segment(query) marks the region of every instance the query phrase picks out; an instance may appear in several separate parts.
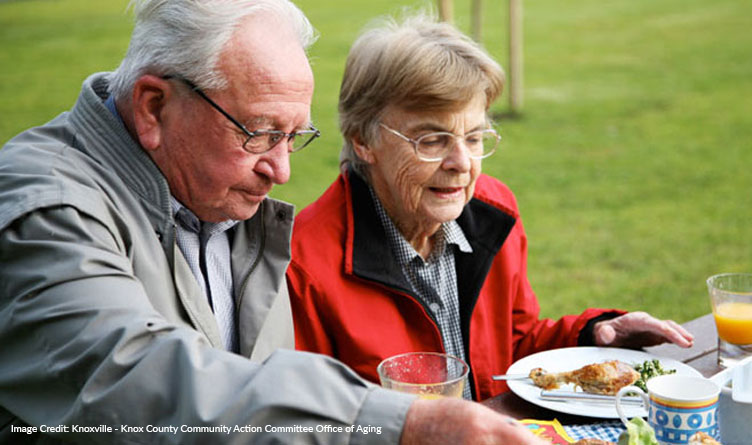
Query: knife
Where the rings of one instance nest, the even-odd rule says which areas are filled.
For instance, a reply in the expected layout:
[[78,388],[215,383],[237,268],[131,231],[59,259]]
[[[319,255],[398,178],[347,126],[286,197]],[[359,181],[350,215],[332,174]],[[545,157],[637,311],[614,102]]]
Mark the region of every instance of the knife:
[[[615,396],[588,393],[584,392],[560,391],[553,391],[541,390],[540,397],[542,400],[561,401],[581,401],[583,402],[592,401],[615,404]],[[632,405],[642,405],[642,399],[637,396],[623,396],[620,403]]]
[[492,380],[498,381],[515,380],[520,380],[529,378],[529,374],[505,374],[501,375],[492,375]]

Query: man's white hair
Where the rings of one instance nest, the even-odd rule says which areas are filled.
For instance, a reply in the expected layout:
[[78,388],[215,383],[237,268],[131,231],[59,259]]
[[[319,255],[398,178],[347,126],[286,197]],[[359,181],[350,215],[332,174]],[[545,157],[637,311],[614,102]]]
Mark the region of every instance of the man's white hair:
[[127,54],[110,78],[110,92],[117,100],[127,100],[137,79],[144,74],[165,75],[171,74],[184,76],[200,87],[206,89],[222,89],[228,82],[216,68],[220,54],[242,20],[250,15],[262,12],[271,13],[290,23],[304,49],[308,48],[316,39],[315,31],[303,12],[289,0],[132,0],[129,6],[133,8],[135,16],[135,25]]

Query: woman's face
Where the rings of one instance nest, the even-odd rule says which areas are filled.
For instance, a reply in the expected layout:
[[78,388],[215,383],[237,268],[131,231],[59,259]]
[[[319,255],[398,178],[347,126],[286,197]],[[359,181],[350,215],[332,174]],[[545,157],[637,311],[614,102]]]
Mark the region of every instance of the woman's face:
[[[387,212],[404,235],[419,233],[423,236],[430,236],[438,229],[440,224],[457,218],[473,195],[475,183],[481,171],[481,160],[473,160],[464,144],[458,141],[442,161],[425,162],[418,158],[411,143],[381,127],[378,136],[372,144],[358,146],[359,154],[367,164],[372,185]],[[425,134],[436,132],[449,132],[460,136],[473,131],[487,128],[485,96],[479,95],[464,108],[455,112],[409,112],[396,107],[387,107],[380,122],[414,140]]]

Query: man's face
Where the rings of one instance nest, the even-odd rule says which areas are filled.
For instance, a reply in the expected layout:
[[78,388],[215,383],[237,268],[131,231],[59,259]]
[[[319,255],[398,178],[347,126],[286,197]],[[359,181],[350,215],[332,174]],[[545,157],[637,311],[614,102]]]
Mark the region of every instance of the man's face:
[[[417,232],[427,235],[433,234],[440,224],[458,218],[464,206],[472,197],[476,180],[481,171],[481,161],[470,158],[467,148],[458,143],[442,161],[428,162],[417,159],[412,144],[381,128],[380,137],[369,147],[372,157],[369,168],[372,185],[390,216],[404,234]],[[486,128],[485,97],[480,95],[463,109],[456,112],[432,113],[409,112],[392,107],[388,107],[381,120],[384,124],[410,138],[415,139],[425,134],[442,131],[463,135],[473,131]]]
[[[203,221],[216,222],[229,219],[242,220],[252,217],[273,186],[287,182],[290,175],[288,144],[285,139],[265,154],[252,154],[244,149],[245,134],[199,96],[179,82],[171,82],[173,88],[184,88],[166,107],[162,144],[152,155],[167,178],[172,194]],[[310,107],[313,90],[313,76],[305,54],[288,24],[264,14],[246,20],[221,52],[218,68],[229,82],[229,87],[220,91],[205,91],[208,96],[249,130],[268,129],[289,133],[307,128],[310,121]]]

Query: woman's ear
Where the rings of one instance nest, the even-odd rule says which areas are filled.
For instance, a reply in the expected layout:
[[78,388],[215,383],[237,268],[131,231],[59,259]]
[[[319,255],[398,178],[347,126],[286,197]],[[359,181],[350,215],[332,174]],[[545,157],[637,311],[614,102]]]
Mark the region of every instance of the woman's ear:
[[132,108],[134,129],[139,142],[146,150],[152,151],[158,149],[161,143],[164,122],[163,115],[166,102],[172,92],[167,80],[151,75],[143,75],[135,82],[132,93]]
[[375,158],[373,154],[372,150],[368,145],[364,143],[359,133],[351,137],[351,142],[353,146],[355,152],[360,159],[367,164],[371,164],[375,163]]

